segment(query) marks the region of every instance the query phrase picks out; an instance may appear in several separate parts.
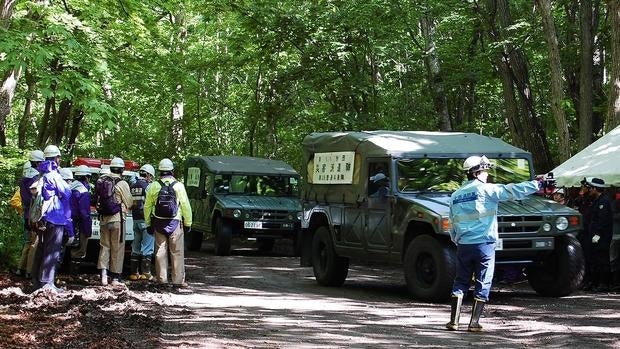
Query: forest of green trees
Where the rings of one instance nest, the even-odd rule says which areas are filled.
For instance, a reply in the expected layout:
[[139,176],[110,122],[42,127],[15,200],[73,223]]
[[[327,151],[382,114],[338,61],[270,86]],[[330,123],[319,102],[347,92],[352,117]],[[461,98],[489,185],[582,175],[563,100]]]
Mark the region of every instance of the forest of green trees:
[[0,19],[0,146],[18,149],[42,148],[51,142],[62,147],[67,161],[78,155],[109,157],[114,155],[152,163],[166,156],[179,163],[189,154],[239,154],[284,159],[299,168],[302,136],[315,131],[391,129],[400,130],[444,130],[475,132],[498,137],[533,152],[537,172],[549,170],[620,123],[620,0],[580,0],[372,0],[360,1],[338,0],[297,1],[195,0],[2,0]]
[[77,156],[116,157],[154,163],[167,156],[179,165],[189,155],[237,154],[283,159],[299,169],[301,165],[301,140],[309,132],[376,129],[466,131],[495,136],[532,152],[538,174],[551,169],[620,123],[620,0],[371,0],[361,1],[337,0],[296,1],[284,0],[97,0],[0,0],[0,193],[0,232],[17,231],[19,219],[7,206],[28,151],[51,143],[59,145],[67,163]]

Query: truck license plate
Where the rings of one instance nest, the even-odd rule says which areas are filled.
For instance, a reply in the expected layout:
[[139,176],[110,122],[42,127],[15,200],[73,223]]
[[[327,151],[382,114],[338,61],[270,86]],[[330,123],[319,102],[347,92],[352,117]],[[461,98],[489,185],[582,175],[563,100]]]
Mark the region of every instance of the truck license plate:
[[503,250],[503,240],[501,239],[497,239],[496,243],[495,250]]
[[249,229],[262,229],[262,222],[258,221],[245,221],[244,224],[244,228]]

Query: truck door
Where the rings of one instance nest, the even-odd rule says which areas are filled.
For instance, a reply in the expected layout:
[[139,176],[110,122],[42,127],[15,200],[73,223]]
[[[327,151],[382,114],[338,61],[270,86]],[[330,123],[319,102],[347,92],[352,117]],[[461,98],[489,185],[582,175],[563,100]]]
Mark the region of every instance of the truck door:
[[364,231],[364,235],[365,245],[368,253],[389,251],[392,243],[391,230],[391,216],[393,197],[391,186],[391,174],[389,170],[389,163],[386,159],[379,161],[368,161],[367,191],[368,199],[365,206],[366,225]]

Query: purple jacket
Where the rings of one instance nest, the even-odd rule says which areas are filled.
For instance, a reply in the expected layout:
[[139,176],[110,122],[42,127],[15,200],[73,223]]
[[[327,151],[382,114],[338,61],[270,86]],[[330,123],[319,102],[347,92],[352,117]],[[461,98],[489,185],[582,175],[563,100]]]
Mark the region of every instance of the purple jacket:
[[32,199],[32,195],[30,191],[30,187],[34,182],[38,180],[39,177],[36,175],[30,178],[26,177],[22,177],[19,184],[20,190],[20,194],[22,202],[22,206],[25,218],[28,219],[29,215],[31,201]]
[[[70,206],[71,192],[68,184],[62,178],[57,169],[58,167],[56,163],[52,161],[46,160],[41,163],[38,170],[42,175],[42,196],[45,201],[51,200],[51,204],[49,208],[45,213],[45,220],[55,225],[66,225],[71,224],[71,210]],[[66,227],[69,236],[73,236],[73,228]]]
[[70,186],[71,190],[71,199],[70,203],[71,209],[73,226],[78,230],[80,234],[89,237],[92,235],[92,222],[90,206],[90,193],[83,183],[77,181],[73,181]]

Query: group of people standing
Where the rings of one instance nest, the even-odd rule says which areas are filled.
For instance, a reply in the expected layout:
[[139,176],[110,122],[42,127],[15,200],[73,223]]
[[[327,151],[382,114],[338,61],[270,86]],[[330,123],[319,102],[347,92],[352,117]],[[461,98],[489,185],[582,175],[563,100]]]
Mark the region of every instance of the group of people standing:
[[[92,234],[91,206],[95,206],[99,215],[100,227],[99,253],[97,263],[102,285],[121,285],[125,246],[125,223],[127,215],[131,210],[133,218],[134,239],[132,243],[129,280],[154,280],[162,284],[168,284],[168,262],[170,258],[172,286],[185,287],[184,248],[184,234],[190,231],[192,223],[191,207],[183,184],[174,178],[172,160],[164,159],[159,162],[159,179],[155,180],[156,173],[153,165],[147,164],[140,168],[138,178],[130,185],[122,176],[126,164],[121,158],[115,157],[110,162],[109,172],[101,171],[94,185],[90,183],[92,173],[86,165],[80,165],[73,171],[59,166],[61,154],[57,146],[49,145],[43,150],[33,150],[24,166],[18,189],[24,221],[24,245],[16,274],[31,279],[35,290],[44,289],[54,292],[63,292],[55,283],[56,271],[60,264],[65,245],[73,247],[71,258],[86,258],[88,241]],[[155,255],[155,277],[151,272],[152,256]],[[77,236],[80,243],[74,243]]]
[[578,237],[583,249],[585,262],[585,272],[583,286],[583,291],[604,292],[609,292],[612,285],[612,278],[610,256],[613,234],[613,220],[614,215],[611,201],[605,193],[606,184],[603,179],[592,177],[587,177],[582,180],[578,195],[566,198],[564,204],[582,213],[583,228]]

